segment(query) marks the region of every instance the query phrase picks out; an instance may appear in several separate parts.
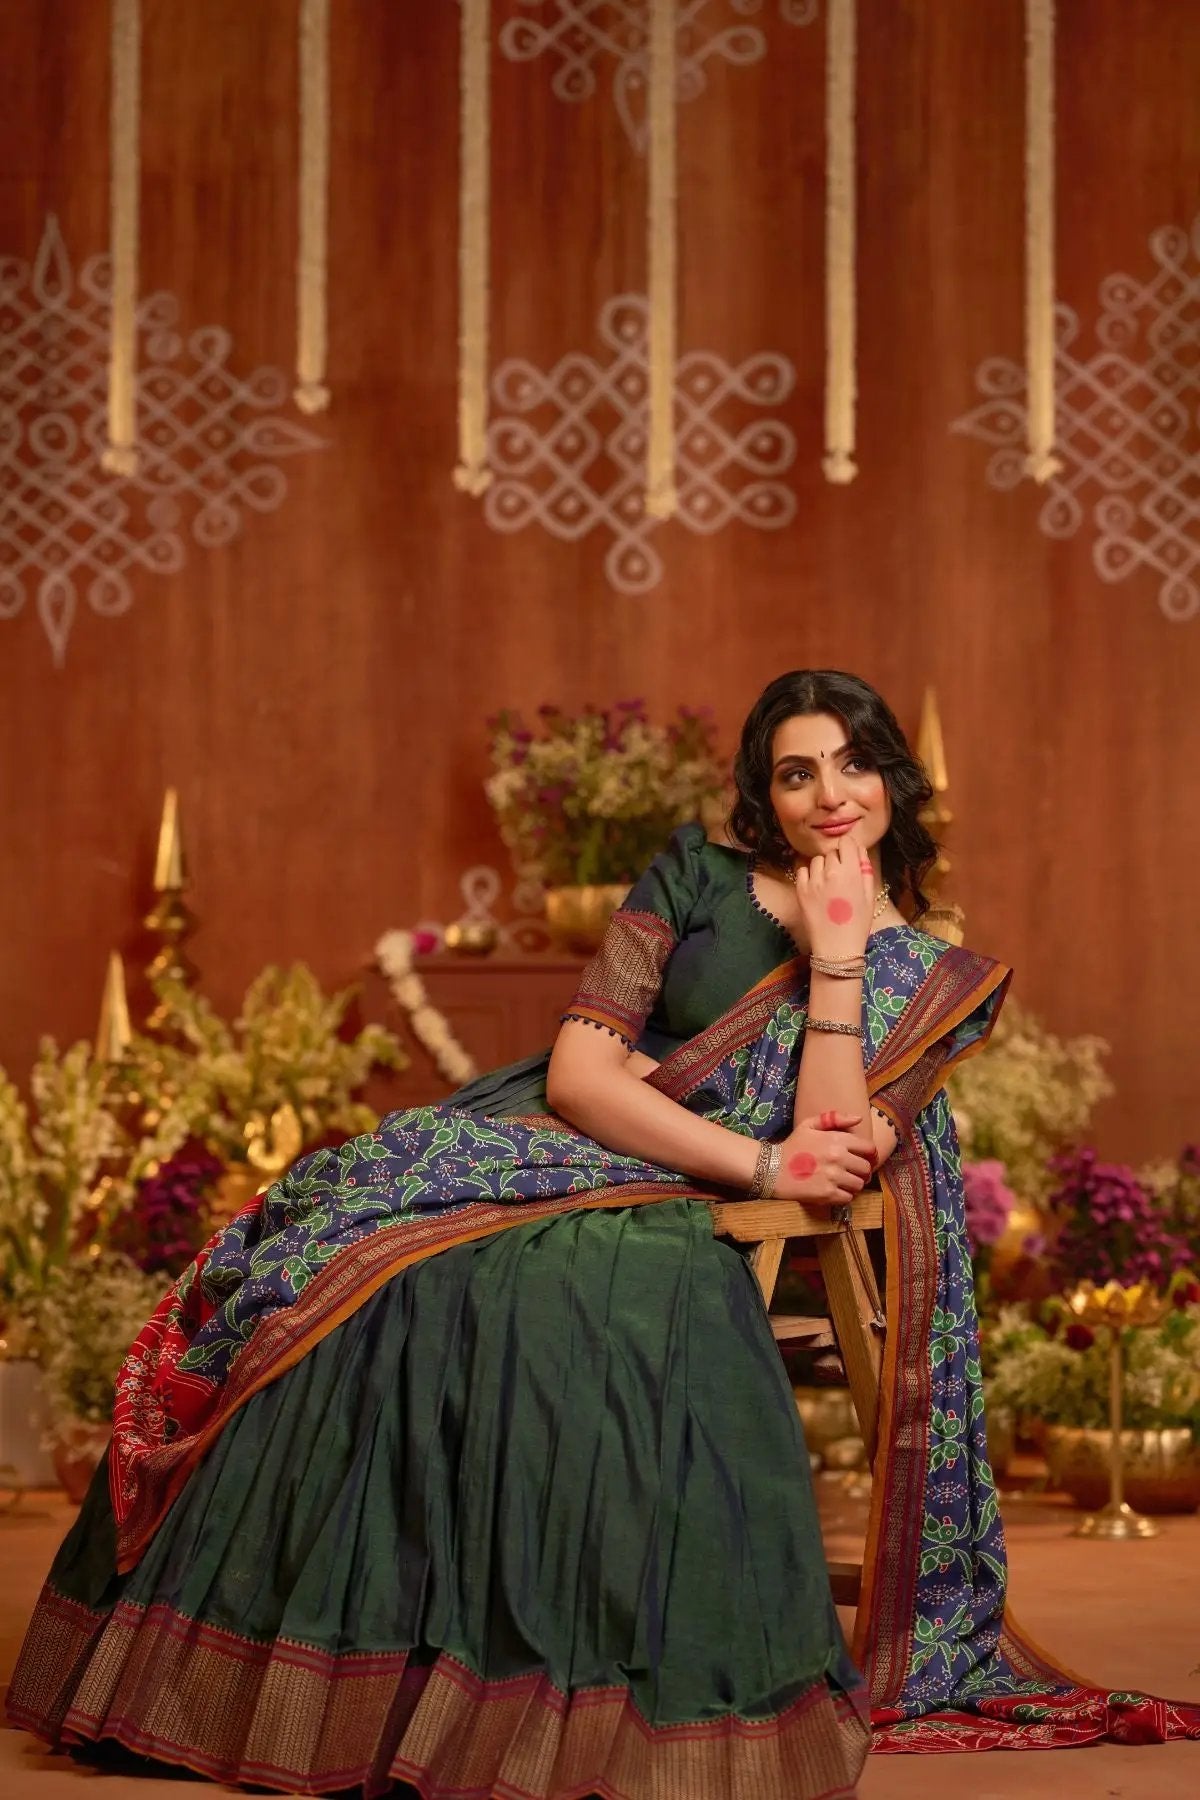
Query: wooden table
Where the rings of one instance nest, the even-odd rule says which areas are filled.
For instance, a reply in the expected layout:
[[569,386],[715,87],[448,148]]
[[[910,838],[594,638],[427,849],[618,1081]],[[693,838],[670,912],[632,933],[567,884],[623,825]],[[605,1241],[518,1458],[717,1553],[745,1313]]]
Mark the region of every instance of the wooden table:
[[[425,984],[430,1003],[443,1015],[481,1073],[547,1049],[556,1036],[561,1015],[574,994],[587,959],[560,952],[524,956],[501,951],[485,957],[438,952],[415,959],[414,968]],[[406,1070],[374,1078],[367,1091],[368,1103],[383,1111],[444,1099],[452,1087],[434,1067],[426,1051],[415,1041],[403,1009],[398,1006],[383,975],[374,966],[363,979],[360,1007],[363,1022],[383,1023],[400,1037],[412,1061]]]

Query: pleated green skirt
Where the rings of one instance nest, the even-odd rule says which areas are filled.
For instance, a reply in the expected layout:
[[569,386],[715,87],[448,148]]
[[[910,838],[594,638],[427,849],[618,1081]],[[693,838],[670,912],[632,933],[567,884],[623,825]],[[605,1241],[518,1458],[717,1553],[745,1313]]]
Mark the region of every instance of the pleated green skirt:
[[132,1573],[115,1574],[113,1525],[103,1469],[54,1565],[9,1692],[13,1719],[66,1744],[106,1739],[220,1778],[313,1794],[411,1784],[431,1800],[492,1795],[549,1800],[596,1794],[615,1800],[783,1799],[850,1794],[868,1744],[865,1704],[832,1606],[800,1424],[753,1277],[739,1254],[713,1239],[705,1206],[676,1202],[530,1222],[406,1269],[229,1422]]

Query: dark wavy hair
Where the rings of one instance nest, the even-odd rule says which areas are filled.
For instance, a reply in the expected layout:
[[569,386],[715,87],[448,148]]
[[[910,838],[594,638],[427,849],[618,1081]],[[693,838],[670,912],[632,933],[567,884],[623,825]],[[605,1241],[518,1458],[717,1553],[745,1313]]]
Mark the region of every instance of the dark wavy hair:
[[736,840],[776,867],[789,867],[793,854],[781,829],[770,797],[775,732],[788,719],[796,715],[832,714],[844,722],[851,745],[880,772],[892,805],[891,824],[880,845],[883,878],[896,901],[908,896],[913,919],[921,917],[930,907],[921,885],[936,860],[938,846],[918,815],[934,796],[926,770],[911,751],[896,718],[881,696],[861,678],[836,670],[798,670],[780,676],[765,689],[745,721],[734,765],[737,798],[730,815],[730,831]]

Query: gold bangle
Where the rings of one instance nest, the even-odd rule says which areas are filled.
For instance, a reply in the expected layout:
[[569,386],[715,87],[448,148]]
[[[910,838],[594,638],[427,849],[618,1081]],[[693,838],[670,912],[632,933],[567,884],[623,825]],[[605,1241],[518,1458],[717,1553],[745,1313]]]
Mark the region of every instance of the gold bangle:
[[762,1200],[771,1198],[782,1162],[782,1147],[765,1139],[760,1147],[752,1179],[746,1195],[750,1200]]
[[806,1022],[807,1029],[829,1033],[852,1036],[860,1040],[864,1040],[864,1031],[861,1025],[809,1016]]
[[828,959],[811,953],[810,958],[810,968],[815,972],[828,975],[835,978],[861,978],[866,972],[866,957],[842,959]]

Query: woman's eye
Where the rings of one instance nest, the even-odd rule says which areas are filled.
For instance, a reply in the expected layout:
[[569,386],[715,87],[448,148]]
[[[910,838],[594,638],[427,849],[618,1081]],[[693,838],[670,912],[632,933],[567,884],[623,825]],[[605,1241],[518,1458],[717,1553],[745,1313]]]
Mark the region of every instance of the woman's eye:
[[848,759],[844,766],[846,772],[861,773],[871,772],[872,766],[867,758],[859,756]]
[[806,781],[811,778],[809,771],[801,768],[797,768],[790,771],[785,775],[784,780],[785,785],[799,784],[802,781]]

